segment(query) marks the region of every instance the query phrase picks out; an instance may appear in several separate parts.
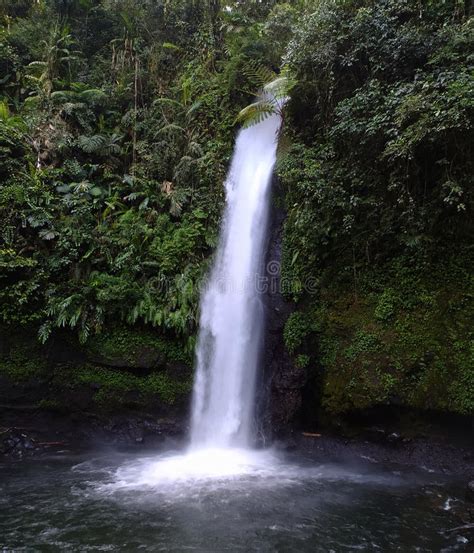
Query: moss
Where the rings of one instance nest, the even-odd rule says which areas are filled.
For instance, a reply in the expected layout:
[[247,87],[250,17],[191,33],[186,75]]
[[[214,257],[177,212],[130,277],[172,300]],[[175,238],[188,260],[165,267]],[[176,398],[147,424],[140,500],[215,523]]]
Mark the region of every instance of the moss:
[[[31,388],[32,383],[38,391],[37,407],[41,409],[66,412],[77,407],[82,402],[89,403],[87,409],[112,410],[124,407],[135,407],[144,408],[159,401],[164,405],[174,405],[183,397],[188,394],[191,388],[191,371],[183,375],[181,370],[179,378],[175,378],[166,371],[154,371],[144,376],[135,374],[127,370],[107,368],[89,363],[77,366],[73,364],[52,365],[47,363],[47,351],[33,339],[20,335],[10,334],[8,352],[0,357],[0,373],[13,383],[18,385],[27,384]],[[133,345],[132,355],[151,343],[167,345],[168,358],[183,359],[184,353],[179,347],[142,332],[131,333],[123,331],[109,333],[104,341],[109,355],[112,351],[112,345],[116,339],[120,353],[124,353],[132,342]]]
[[64,403],[56,399],[48,399],[44,398],[38,402],[38,407],[40,410],[57,412],[60,413],[68,413],[68,406]]
[[74,389],[83,384],[94,390],[93,401],[100,407],[112,408],[117,405],[133,404],[140,406],[144,406],[157,397],[165,404],[173,405],[182,397],[189,393],[191,389],[191,379],[187,378],[178,380],[171,377],[166,372],[154,372],[146,376],[141,377],[124,370],[113,370],[88,364],[72,371],[68,374],[63,371],[58,377],[56,383],[66,384],[64,377],[68,378],[68,386]]
[[359,275],[360,292],[355,301],[351,285],[341,286],[341,282],[327,284],[318,300],[323,303],[323,308],[319,308],[320,322],[317,335],[312,334],[301,341],[293,341],[296,353],[315,342],[318,346],[309,352],[317,355],[323,375],[322,407],[332,414],[364,409],[380,404],[396,403],[415,408],[440,410],[464,414],[474,414],[474,335],[472,330],[474,287],[467,260],[446,259],[426,269],[411,265],[404,259],[395,260],[378,271],[367,271]]
[[34,344],[21,337],[16,337],[7,355],[0,357],[0,374],[9,378],[12,382],[21,383],[31,380],[33,378],[47,377],[47,365],[43,353],[38,345]]
[[348,360],[353,361],[365,354],[373,354],[382,349],[382,346],[376,333],[363,330],[357,330],[349,346],[345,349],[343,354]]
[[284,329],[284,337],[285,345],[289,352],[293,353],[302,345],[304,340],[311,331],[311,318],[305,313],[297,311],[288,316]]
[[112,360],[120,358],[132,365],[140,366],[140,359],[144,352],[154,355],[164,363],[167,361],[180,362],[191,364],[192,360],[192,352],[186,344],[182,343],[176,338],[168,338],[151,331],[124,327],[123,326],[110,329],[103,333],[92,337],[89,341],[87,345],[88,350],[107,359]]

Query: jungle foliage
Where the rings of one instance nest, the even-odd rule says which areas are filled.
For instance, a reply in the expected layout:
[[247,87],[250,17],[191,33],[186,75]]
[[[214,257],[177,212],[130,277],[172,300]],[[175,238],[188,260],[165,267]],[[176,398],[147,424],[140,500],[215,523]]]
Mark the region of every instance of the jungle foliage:
[[33,1],[21,0],[0,3],[0,267],[0,318],[3,323],[37,330],[40,340],[46,342],[55,328],[66,327],[75,330],[83,342],[117,319],[129,325],[152,326],[185,342],[192,350],[200,282],[216,241],[216,230],[223,198],[223,182],[235,132],[235,117],[259,85],[247,70],[251,63],[277,68],[284,44],[274,45],[280,32],[289,33],[289,23],[282,18],[294,9],[287,5],[272,12],[275,2],[252,3],[207,1],[133,1],[123,0]]
[[[348,410],[372,403],[390,401],[396,396],[416,406],[474,411],[473,334],[467,321],[472,310],[473,120],[473,32],[470,1],[458,0],[231,0],[0,0],[0,325],[35,334],[45,344],[63,327],[87,344],[116,326],[156,333],[190,354],[196,333],[199,287],[216,243],[225,176],[237,127],[278,109],[284,114],[285,149],[277,166],[288,214],[283,241],[283,274],[298,311],[289,319],[285,335],[289,351],[313,376],[327,410]],[[254,100],[255,92],[265,86],[282,98],[291,95],[285,106]],[[449,400],[429,401],[432,389],[441,390],[450,382]],[[317,292],[304,288],[308,279],[319,284]],[[409,349],[403,341],[409,334],[418,336]]]
[[[293,140],[292,150],[280,164],[279,171],[286,188],[288,218],[285,229],[283,270],[287,280],[301,283],[289,296],[299,304],[299,311],[288,322],[285,336],[290,350],[311,357],[312,375],[324,408],[335,413],[386,403],[470,413],[474,412],[473,257],[473,153],[474,135],[473,22],[468,13],[470,2],[383,0],[376,2],[321,2],[298,26],[283,59],[297,83],[288,106],[287,129]],[[317,294],[307,293],[304,284],[311,276],[319,285]],[[299,320],[298,333],[294,329],[294,321]]]

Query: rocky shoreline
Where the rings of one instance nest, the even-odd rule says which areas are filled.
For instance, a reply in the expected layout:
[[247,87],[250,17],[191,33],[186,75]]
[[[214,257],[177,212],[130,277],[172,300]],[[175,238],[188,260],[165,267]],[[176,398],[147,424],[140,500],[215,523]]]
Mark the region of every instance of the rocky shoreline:
[[0,417],[0,456],[15,459],[40,455],[57,451],[78,451],[103,447],[131,447],[158,447],[168,440],[182,439],[186,429],[183,421],[158,417],[148,414],[123,414],[100,416],[95,413],[65,416],[59,416],[53,413],[36,412],[32,411],[19,414],[5,413]]
[[[187,432],[187,418],[162,418],[146,413],[125,413],[100,416],[95,413],[84,413],[66,416],[58,414],[32,410],[26,411],[4,410],[0,416],[0,455],[14,459],[62,450],[80,450],[105,446],[146,448],[161,447],[168,440],[183,441]],[[387,426],[353,428],[350,435],[346,432],[338,432],[333,429],[314,432],[294,431],[273,442],[276,447],[288,450],[298,450],[319,461],[353,461],[358,459],[374,463],[391,464],[416,467],[424,471],[455,475],[474,480],[474,446],[472,434],[453,435],[443,431],[421,433],[414,435],[400,433]]]
[[397,434],[387,434],[379,441],[368,440],[363,436],[352,438],[330,435],[319,435],[310,436],[301,434],[296,436],[290,446],[306,453],[316,460],[353,461],[358,459],[372,463],[387,465],[396,465],[415,468],[430,473],[440,473],[462,477],[474,478],[474,449],[431,438],[404,438]]

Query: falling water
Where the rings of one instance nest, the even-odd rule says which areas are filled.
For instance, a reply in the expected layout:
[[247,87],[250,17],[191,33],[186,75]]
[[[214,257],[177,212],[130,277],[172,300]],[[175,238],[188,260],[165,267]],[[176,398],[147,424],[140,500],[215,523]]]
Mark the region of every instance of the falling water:
[[290,480],[294,479],[293,467],[284,468],[285,464],[273,450],[252,450],[256,377],[262,340],[263,308],[261,296],[265,237],[267,228],[272,170],[276,159],[277,137],[282,118],[275,114],[239,133],[232,162],[226,183],[226,206],[222,224],[220,242],[212,269],[201,299],[200,333],[196,353],[196,375],[194,387],[191,427],[191,445],[185,451],[164,453],[119,467],[110,486],[111,490],[139,488],[164,490],[172,496],[180,497],[184,494],[216,489],[215,486],[257,477],[268,483],[281,480],[284,471]]
[[196,354],[197,366],[194,388],[191,434],[192,447],[205,447],[224,448],[233,446],[244,447],[251,445],[255,394],[255,384],[262,336],[263,312],[259,281],[263,266],[264,246],[268,216],[269,192],[273,167],[276,159],[277,135],[281,122],[280,117],[274,114],[263,121],[240,131],[236,143],[234,155],[226,182],[226,207],[222,225],[220,242],[211,274],[201,300],[200,330]]

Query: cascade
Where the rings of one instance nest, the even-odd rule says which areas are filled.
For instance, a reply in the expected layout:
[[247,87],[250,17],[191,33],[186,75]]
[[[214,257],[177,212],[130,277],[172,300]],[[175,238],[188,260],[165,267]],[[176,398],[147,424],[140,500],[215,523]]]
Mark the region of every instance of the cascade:
[[200,327],[196,353],[196,368],[191,425],[191,448],[207,448],[248,447],[252,445],[256,379],[262,339],[263,313],[260,278],[263,273],[264,245],[267,228],[272,172],[276,157],[277,137],[281,122],[279,114],[273,114],[262,121],[240,131],[226,182],[226,206],[221,228],[220,241],[212,269],[201,297]]

